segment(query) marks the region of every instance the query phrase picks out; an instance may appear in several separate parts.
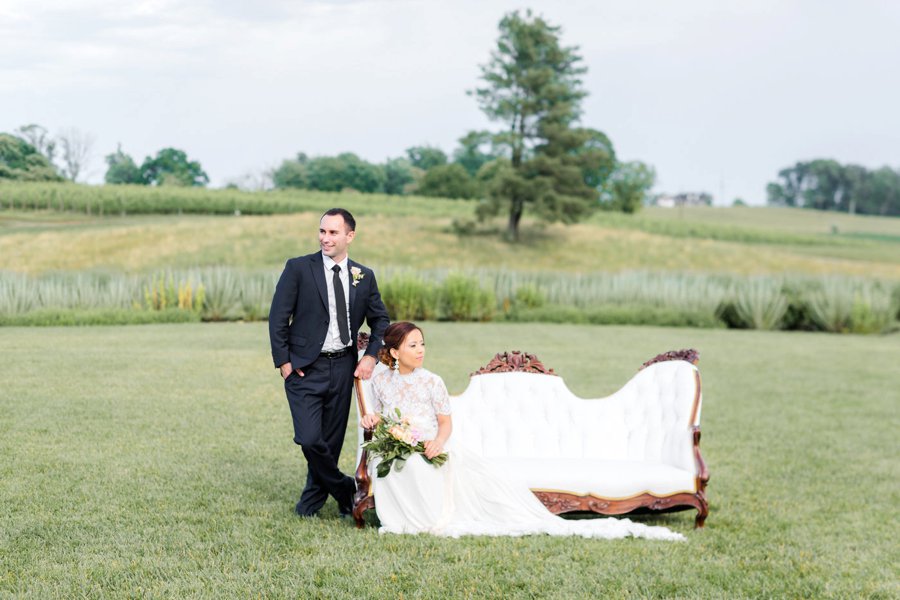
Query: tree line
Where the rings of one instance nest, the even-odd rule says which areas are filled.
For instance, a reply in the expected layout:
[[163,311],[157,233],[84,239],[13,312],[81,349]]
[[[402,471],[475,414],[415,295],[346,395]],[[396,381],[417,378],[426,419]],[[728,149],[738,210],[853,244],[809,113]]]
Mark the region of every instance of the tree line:
[[[409,147],[404,155],[376,165],[348,152],[333,156],[309,156],[302,151],[268,173],[274,187],[332,191],[354,190],[360,192],[479,199],[474,212],[480,220],[501,214],[507,217],[506,237],[516,241],[525,208],[542,221],[572,223],[599,209],[634,212],[650,199],[649,192],[655,182],[655,170],[645,163],[618,161],[612,142],[602,131],[581,125],[581,103],[587,94],[580,78],[587,72],[577,48],[562,45],[560,28],[531,13],[515,11],[505,15],[499,23],[499,36],[487,62],[481,65],[480,86],[468,91],[497,129],[468,132],[458,140],[458,147],[449,155],[437,147],[426,145]],[[779,180],[766,186],[769,204],[882,215],[900,215],[900,172],[887,167],[871,171],[857,165],[843,165],[833,160],[812,160],[779,171]],[[14,134],[0,133],[0,178],[34,181],[77,181],[90,157],[93,137],[73,129],[51,136],[43,127],[33,124],[19,128]],[[206,186],[210,179],[199,163],[177,148],[164,148],[138,165],[121,147],[107,157],[106,184]]]
[[[406,156],[390,159],[382,164],[371,164],[352,153],[312,157],[302,153],[284,162],[270,174],[275,187],[336,191],[344,190],[479,199],[475,213],[480,220],[501,214],[507,217],[506,237],[518,241],[520,224],[526,206],[535,217],[550,222],[574,223],[599,208],[632,212],[639,210],[655,180],[655,170],[640,162],[618,162],[611,140],[603,132],[580,124],[581,102],[587,94],[580,78],[587,72],[577,48],[562,45],[560,28],[531,13],[515,11],[505,15],[499,23],[499,36],[487,62],[481,66],[480,87],[467,91],[497,128],[492,131],[470,131],[463,136],[451,157],[432,145],[407,148]],[[17,135],[0,134],[0,178],[27,180],[76,180],[89,156],[91,138],[83,135],[52,138],[39,125],[21,127]],[[148,156],[140,166],[120,147],[107,157],[106,183],[119,184],[204,186],[210,180],[198,161],[189,159],[184,151],[166,147],[152,157]],[[53,161],[57,142],[63,150],[63,163]]]
[[93,142],[93,137],[76,129],[68,130],[52,137],[46,129],[35,123],[18,128],[14,134],[0,133],[0,179],[10,179],[24,181],[76,181],[88,160]]
[[271,173],[275,188],[295,188],[328,191],[351,190],[368,193],[383,193],[391,195],[414,195],[468,199],[482,195],[485,176],[482,170],[484,165],[499,158],[489,149],[484,149],[485,137],[482,132],[471,132],[459,140],[460,146],[450,157],[440,148],[428,145],[411,147],[406,150],[405,156],[387,159],[384,163],[377,164],[366,161],[353,153],[343,153],[336,156],[324,156],[310,157],[301,152],[294,158],[285,160]]
[[859,165],[843,164],[831,159],[817,159],[806,162],[797,162],[794,166],[783,169],[778,173],[779,180],[767,185],[767,201],[772,205],[808,208],[846,212],[850,214],[883,215],[900,216],[900,170],[894,170],[887,166],[872,170]]
[[[73,128],[52,136],[47,129],[37,124],[30,124],[18,128],[13,134],[0,132],[0,179],[9,179],[21,181],[77,181],[89,165],[94,137]],[[125,154],[119,146],[115,152],[105,157],[107,167],[105,182],[111,184],[206,186],[210,180],[198,161],[190,160],[184,151],[173,148],[160,149],[155,156],[147,156],[139,167],[130,155]]]

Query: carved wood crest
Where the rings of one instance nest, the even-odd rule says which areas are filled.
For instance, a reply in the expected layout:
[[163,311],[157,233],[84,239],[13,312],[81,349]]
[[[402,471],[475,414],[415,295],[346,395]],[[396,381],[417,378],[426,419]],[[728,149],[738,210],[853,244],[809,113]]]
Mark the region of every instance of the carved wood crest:
[[567,494],[561,494],[550,492],[535,491],[534,494],[552,513],[557,514],[579,510],[581,507],[581,503],[578,499]]
[[681,349],[683,350],[669,351],[658,355],[652,359],[644,363],[639,370],[641,370],[653,364],[669,361],[680,360],[684,360],[695,365],[699,362],[699,352],[694,349]]
[[369,334],[366,332],[359,332],[357,342],[357,349],[358,351],[366,349],[369,343]]
[[470,374],[472,376],[483,374],[513,372],[520,372],[533,373],[558,376],[553,369],[548,368],[538,359],[536,355],[520,351],[497,353],[492,360],[485,366]]

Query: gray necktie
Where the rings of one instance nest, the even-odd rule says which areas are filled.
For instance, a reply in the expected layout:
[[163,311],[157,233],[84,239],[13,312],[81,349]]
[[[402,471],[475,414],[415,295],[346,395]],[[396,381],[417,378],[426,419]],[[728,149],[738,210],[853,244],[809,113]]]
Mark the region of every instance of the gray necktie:
[[350,339],[347,316],[347,310],[343,287],[340,275],[341,268],[338,264],[332,267],[333,274],[333,285],[335,296],[336,317],[337,317],[341,342],[345,345],[349,343]]

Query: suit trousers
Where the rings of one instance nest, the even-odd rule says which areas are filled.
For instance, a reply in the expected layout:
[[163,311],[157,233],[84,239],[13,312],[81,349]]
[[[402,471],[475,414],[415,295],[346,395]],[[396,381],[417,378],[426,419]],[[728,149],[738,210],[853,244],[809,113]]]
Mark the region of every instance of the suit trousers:
[[341,510],[345,511],[352,506],[352,495],[355,490],[353,479],[345,475],[339,470],[338,463],[347,427],[354,371],[356,362],[352,352],[337,358],[320,357],[304,369],[302,378],[295,371],[284,382],[294,428],[294,442],[300,445],[308,464],[308,473],[305,487],[296,508],[299,514],[308,515],[317,512],[324,504],[329,494],[335,497]]

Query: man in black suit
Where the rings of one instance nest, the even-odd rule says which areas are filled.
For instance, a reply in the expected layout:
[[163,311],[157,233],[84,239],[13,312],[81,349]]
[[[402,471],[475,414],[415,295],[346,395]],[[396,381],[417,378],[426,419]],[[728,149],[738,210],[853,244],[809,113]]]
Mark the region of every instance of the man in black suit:
[[[351,514],[355,480],[339,471],[338,463],[348,419],[353,376],[368,380],[374,368],[383,333],[389,322],[388,313],[382,301],[373,271],[348,259],[347,249],[355,237],[355,220],[349,212],[335,207],[321,216],[319,232],[320,252],[288,260],[276,288],[269,316],[269,331],[274,363],[283,377],[294,426],[294,442],[300,445],[308,464],[308,478],[295,512],[302,516],[314,516],[324,504],[329,494],[336,499],[342,516]],[[364,319],[372,332],[365,356],[357,362],[356,338]]]

